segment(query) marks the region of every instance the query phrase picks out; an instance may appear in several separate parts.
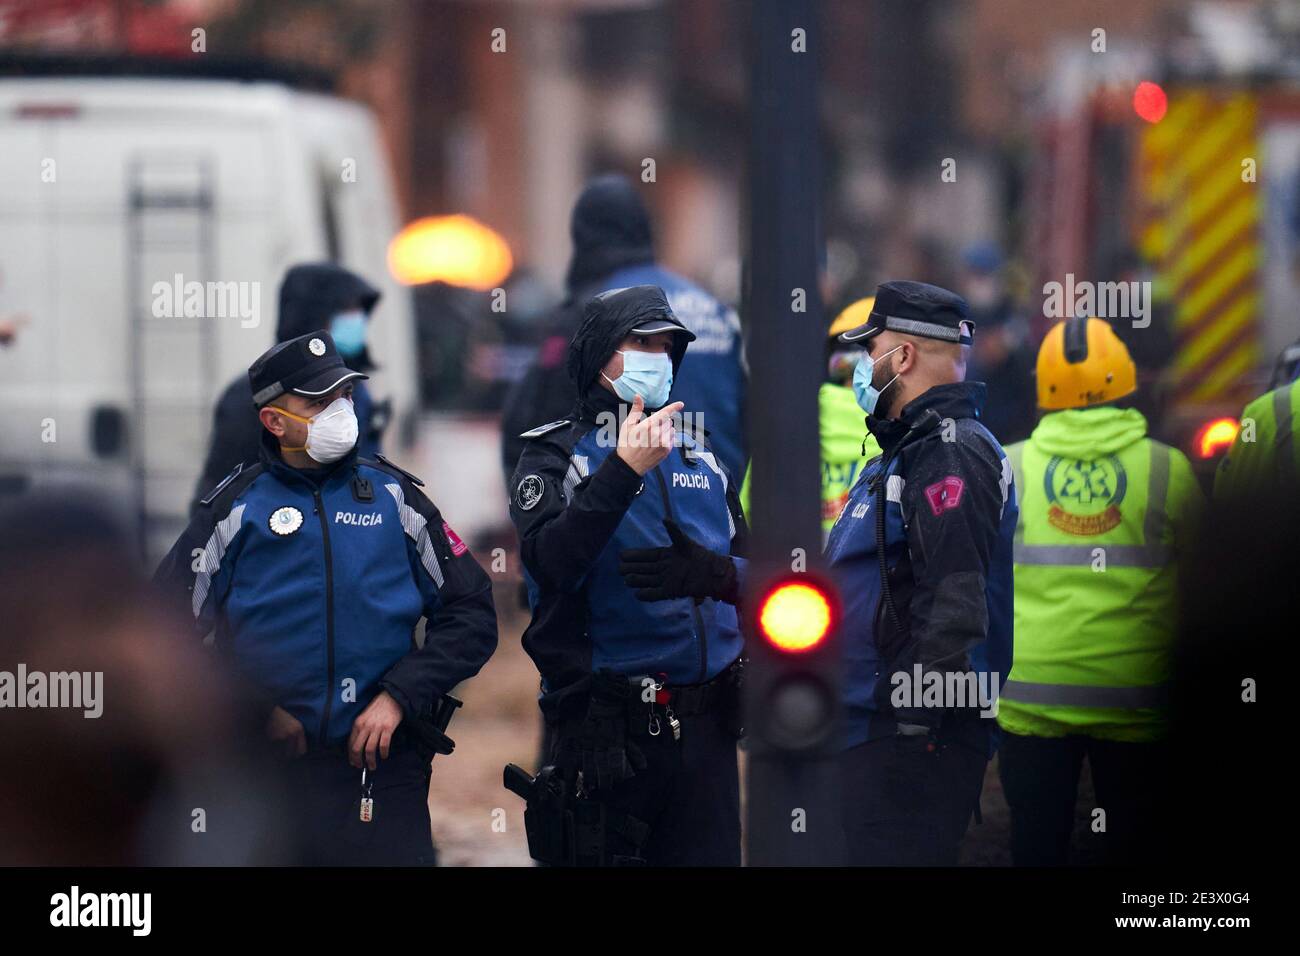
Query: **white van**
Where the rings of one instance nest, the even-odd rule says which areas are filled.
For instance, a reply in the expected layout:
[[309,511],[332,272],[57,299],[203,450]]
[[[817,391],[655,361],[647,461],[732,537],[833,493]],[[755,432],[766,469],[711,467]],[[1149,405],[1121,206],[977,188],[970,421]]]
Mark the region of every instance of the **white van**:
[[[384,293],[371,326],[370,352],[380,367],[371,377],[375,400],[391,399],[394,418],[384,441],[397,459],[411,441],[418,398],[412,305],[408,291],[392,280],[386,265],[387,244],[399,227],[386,158],[372,116],[357,104],[268,82],[201,79],[69,78],[0,78],[0,320],[25,315],[13,342],[0,348],[0,497],[68,483],[92,483],[123,504],[123,514],[139,529],[142,551],[149,560],[159,557],[181,531],[207,445],[214,401],[226,384],[274,341],[278,284],[287,267],[298,262],[333,260],[364,276]],[[216,294],[188,314],[163,291],[196,282]]]

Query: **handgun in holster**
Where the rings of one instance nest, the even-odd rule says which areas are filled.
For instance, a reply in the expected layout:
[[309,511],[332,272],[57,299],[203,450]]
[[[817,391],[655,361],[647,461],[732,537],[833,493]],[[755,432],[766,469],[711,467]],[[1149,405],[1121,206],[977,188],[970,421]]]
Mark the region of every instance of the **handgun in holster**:
[[421,759],[429,762],[438,754],[451,754],[456,743],[444,733],[456,711],[464,702],[446,693],[439,697],[409,722],[408,729],[413,738],[415,747]]
[[[506,788],[525,800],[525,827],[531,856],[540,863],[553,866],[628,866],[645,865],[640,851],[649,834],[649,826],[622,811],[607,807],[604,802],[580,796],[556,766],[547,765],[534,777],[516,765],[510,763],[504,770],[503,783]],[[630,852],[614,853],[607,836],[612,832],[623,838]]]

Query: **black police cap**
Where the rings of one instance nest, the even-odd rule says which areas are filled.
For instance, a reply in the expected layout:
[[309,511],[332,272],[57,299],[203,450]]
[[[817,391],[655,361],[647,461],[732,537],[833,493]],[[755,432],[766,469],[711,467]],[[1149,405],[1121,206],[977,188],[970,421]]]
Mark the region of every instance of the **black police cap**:
[[330,334],[322,329],[277,344],[261,356],[250,366],[248,374],[255,405],[260,407],[286,393],[312,398],[326,395],[347,381],[368,378],[365,374],[349,368],[338,351]]
[[917,281],[900,280],[882,283],[877,289],[874,307],[866,323],[841,334],[839,340],[846,343],[863,342],[887,329],[900,333],[952,342],[956,344],[971,345],[975,323],[969,319],[968,305],[961,296],[937,286]]

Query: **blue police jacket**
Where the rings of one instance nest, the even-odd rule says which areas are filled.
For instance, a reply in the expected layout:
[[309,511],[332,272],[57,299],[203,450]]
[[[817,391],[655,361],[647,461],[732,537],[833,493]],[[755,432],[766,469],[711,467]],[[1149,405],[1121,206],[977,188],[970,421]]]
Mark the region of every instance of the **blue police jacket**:
[[511,515],[521,539],[521,553],[533,616],[522,642],[543,676],[543,709],[549,712],[586,685],[592,672],[605,668],[630,677],[664,674],[669,684],[693,684],[710,680],[740,657],[743,644],[735,608],[726,602],[685,598],[646,602],[637,599],[618,572],[619,554],[625,549],[671,546],[663,521],[670,517],[696,542],[718,553],[735,555],[742,575],[747,534],[737,491],[726,469],[713,454],[703,434],[683,428],[679,444],[661,464],[641,478],[615,454],[619,423],[617,398],[580,402],[580,418],[548,424],[525,434],[528,442],[514,475]]
[[[308,473],[283,464],[268,432],[257,464],[241,466],[204,498],[196,516],[158,568],[154,582],[175,599],[184,601],[197,634],[215,633],[215,643],[265,704],[277,704],[302,723],[312,747],[334,747],[347,740],[353,721],[382,689],[390,692],[408,718],[428,713],[437,698],[477,672],[495,650],[497,630],[489,578],[410,475],[385,461],[359,459],[355,451],[328,468]],[[424,645],[417,648],[414,637],[421,616],[427,619]]]

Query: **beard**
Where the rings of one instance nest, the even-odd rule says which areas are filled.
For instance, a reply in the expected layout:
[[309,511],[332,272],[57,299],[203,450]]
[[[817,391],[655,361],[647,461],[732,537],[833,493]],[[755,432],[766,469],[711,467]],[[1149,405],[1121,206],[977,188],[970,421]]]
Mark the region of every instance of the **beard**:
[[877,417],[884,418],[889,417],[892,410],[894,395],[886,390],[897,384],[897,377],[891,365],[887,368],[883,362],[873,367],[871,384],[879,395],[874,413]]

